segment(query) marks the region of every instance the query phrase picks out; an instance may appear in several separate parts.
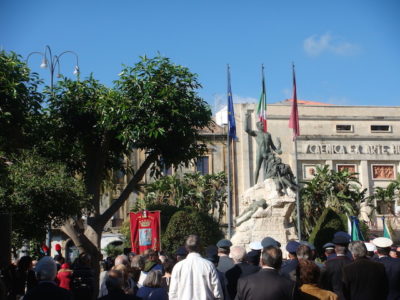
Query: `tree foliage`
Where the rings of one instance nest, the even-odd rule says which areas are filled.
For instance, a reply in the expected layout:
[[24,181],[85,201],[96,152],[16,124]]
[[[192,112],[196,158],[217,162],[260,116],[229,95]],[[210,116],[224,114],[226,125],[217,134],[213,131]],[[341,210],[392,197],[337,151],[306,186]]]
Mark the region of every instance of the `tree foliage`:
[[395,202],[400,199],[400,174],[397,174],[397,178],[393,181],[388,184],[386,188],[380,187],[376,187],[373,194],[371,198],[376,200],[379,204],[377,206],[379,210],[378,213],[383,214],[389,214],[396,215],[395,206]]
[[223,215],[227,197],[227,178],[224,172],[216,174],[210,174],[202,175],[199,173],[188,173],[181,175],[164,176],[145,187],[143,208],[150,204],[166,204],[180,208],[188,207],[192,207],[197,209],[201,212],[215,216],[219,223]]
[[0,146],[0,150],[5,155],[16,152],[18,149],[27,148],[35,141],[35,134],[34,129],[36,128],[41,116],[41,104],[43,99],[42,94],[38,92],[37,87],[41,83],[36,73],[30,73],[29,69],[19,56],[13,52],[8,53],[1,49],[0,54]]
[[79,216],[90,208],[84,186],[81,181],[73,177],[66,171],[66,167],[59,163],[53,162],[43,158],[33,151],[23,151],[6,167],[8,192],[6,196],[0,198],[0,211],[12,213],[13,219],[13,230],[14,234],[24,239],[34,239],[39,240],[43,238],[50,223],[56,227],[61,226],[65,220],[71,216]]
[[328,168],[330,167],[326,165],[321,167],[317,166],[317,171],[313,179],[304,183],[304,187],[300,190],[300,204],[302,220],[302,236],[309,237],[313,229],[326,207],[331,208],[336,214],[346,214],[352,216],[358,216],[359,212],[359,204],[365,197],[366,189],[360,190],[361,184],[358,182],[356,173],[351,173],[346,170],[336,172]]

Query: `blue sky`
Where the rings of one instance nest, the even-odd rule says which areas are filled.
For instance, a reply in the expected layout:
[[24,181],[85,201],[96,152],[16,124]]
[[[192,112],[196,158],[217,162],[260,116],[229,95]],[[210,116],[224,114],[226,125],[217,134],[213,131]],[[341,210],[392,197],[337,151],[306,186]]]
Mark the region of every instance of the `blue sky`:
[[[278,102],[291,97],[291,62],[296,64],[298,98],[302,99],[348,105],[400,105],[400,0],[310,0],[250,1],[224,0],[181,1],[169,0],[125,0],[79,0],[58,1],[0,0],[0,48],[11,50],[25,56],[32,51],[40,51],[48,44],[56,54],[71,49],[79,54],[82,77],[93,72],[96,78],[110,86],[117,77],[122,64],[133,65],[140,55],[154,56],[157,51],[197,73],[204,88],[198,92],[215,108],[226,101],[226,64],[230,63],[232,72],[232,87],[235,102],[257,101],[261,91],[260,66],[265,65],[268,103]],[[65,75],[71,74],[74,66],[73,58],[65,56],[62,60],[62,70]],[[29,64],[34,71],[39,71],[40,57],[30,59]],[[48,73],[41,72],[48,83]]]

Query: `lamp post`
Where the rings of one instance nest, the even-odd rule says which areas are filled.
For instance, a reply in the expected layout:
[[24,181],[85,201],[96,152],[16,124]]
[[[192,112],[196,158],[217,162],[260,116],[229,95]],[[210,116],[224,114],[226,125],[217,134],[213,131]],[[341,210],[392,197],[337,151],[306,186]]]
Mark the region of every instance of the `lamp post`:
[[75,56],[76,62],[73,73],[79,80],[79,76],[80,72],[78,55],[73,51],[68,50],[63,52],[58,55],[53,55],[50,46],[46,45],[44,52],[32,52],[27,56],[26,63],[32,55],[37,54],[41,56],[42,60],[40,67],[44,69],[48,68],[50,72],[50,89],[53,93],[55,71],[57,70],[57,78],[61,77],[60,68],[60,58],[65,54],[69,53]]
[[[76,62],[73,73],[79,80],[79,76],[80,72],[78,55],[73,51],[68,50],[63,52],[58,55],[53,55],[50,46],[46,45],[44,51],[45,52],[33,52],[29,53],[26,59],[26,63],[28,63],[29,59],[32,55],[37,54],[42,57],[42,61],[40,67],[44,69],[49,69],[50,75],[50,90],[53,96],[54,81],[54,77],[56,69],[57,71],[57,78],[60,78],[61,76],[60,58],[65,54],[71,54],[75,56]],[[51,256],[51,242],[52,238],[51,231],[51,224],[50,222],[46,238],[49,250],[48,251],[48,255]]]

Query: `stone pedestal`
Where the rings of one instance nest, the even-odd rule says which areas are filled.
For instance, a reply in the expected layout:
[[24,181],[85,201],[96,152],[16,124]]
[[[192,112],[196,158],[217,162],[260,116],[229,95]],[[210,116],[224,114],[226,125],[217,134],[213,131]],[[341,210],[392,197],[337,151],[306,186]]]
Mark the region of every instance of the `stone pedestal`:
[[[235,228],[234,234],[231,240],[234,245],[239,245],[247,247],[250,242],[259,241],[268,236],[274,238],[282,244],[281,248],[284,252],[288,240],[299,238],[295,232],[295,226],[291,219],[291,215],[295,207],[295,194],[288,188],[285,195],[281,196],[277,193],[275,183],[272,179],[268,179],[263,182],[256,185],[245,191],[241,200],[240,207],[241,214],[247,210],[255,201],[265,199],[267,204],[266,208],[260,207],[253,213],[249,219],[243,222]],[[247,217],[239,215],[236,219],[237,224]]]

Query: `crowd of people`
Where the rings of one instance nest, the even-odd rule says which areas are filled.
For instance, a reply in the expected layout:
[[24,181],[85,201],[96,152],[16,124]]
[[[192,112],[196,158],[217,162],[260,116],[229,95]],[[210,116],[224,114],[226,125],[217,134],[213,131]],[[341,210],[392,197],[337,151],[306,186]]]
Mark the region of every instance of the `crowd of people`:
[[243,246],[234,245],[228,240],[221,240],[215,245],[202,248],[198,235],[190,235],[183,246],[171,255],[149,249],[140,255],[132,253],[102,260],[99,280],[95,280],[95,273],[92,267],[90,255],[82,253],[71,266],[59,255],[54,258],[45,255],[37,263],[28,256],[21,257],[16,265],[3,272],[2,279],[5,290],[0,298],[16,300],[47,299],[97,299],[188,300],[226,299],[231,300],[283,300],[288,299],[357,300],[391,300],[400,299],[400,247],[393,247],[393,243],[390,239],[382,237],[376,238],[369,243],[358,241],[351,242],[349,234],[338,231],[331,242],[324,245],[323,259],[317,258],[316,248],[308,242],[289,241],[285,248],[287,255],[284,259],[280,243],[269,236],[260,241],[250,243],[248,253]]

